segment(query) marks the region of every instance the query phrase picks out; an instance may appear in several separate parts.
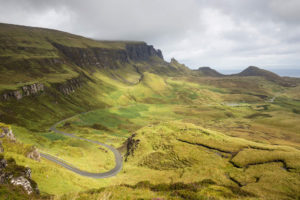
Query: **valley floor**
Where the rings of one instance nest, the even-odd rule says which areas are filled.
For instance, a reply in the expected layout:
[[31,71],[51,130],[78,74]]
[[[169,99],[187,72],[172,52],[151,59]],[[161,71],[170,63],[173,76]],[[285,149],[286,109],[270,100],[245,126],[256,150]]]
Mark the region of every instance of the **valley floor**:
[[[208,197],[240,199],[272,198],[273,199],[292,198],[299,194],[300,176],[300,157],[297,115],[285,109],[286,97],[282,94],[272,101],[264,100],[244,93],[233,95],[224,93],[210,86],[187,85],[177,81],[175,95],[180,97],[177,103],[164,103],[163,100],[175,97],[159,94],[154,96],[159,103],[132,103],[128,105],[99,109],[74,116],[57,125],[58,129],[86,139],[99,141],[116,147],[122,152],[124,159],[123,169],[114,177],[100,180],[85,178],[67,171],[51,162],[44,160],[38,165],[24,160],[21,164],[31,165],[34,172],[33,176],[40,186],[41,190],[48,193],[57,194],[71,193],[60,198],[80,198],[86,195],[93,200],[109,194],[114,199],[128,199],[140,197],[154,198],[159,197],[167,199],[187,198],[183,195],[191,195],[197,198]],[[83,170],[92,172],[107,171],[114,167],[113,156],[106,150],[101,148],[95,153],[94,148],[86,149],[86,144],[51,131],[52,142],[46,146],[38,140],[34,145],[38,146],[41,150],[59,157]],[[24,129],[15,126],[16,135],[23,141],[28,141],[33,133],[24,134]],[[107,187],[96,192],[77,192],[100,187]],[[109,160],[102,162],[98,162],[104,152],[104,158]],[[172,189],[177,184],[181,184],[182,189]],[[196,185],[191,191],[183,188],[190,188],[189,184]],[[93,161],[89,159],[88,153],[94,154]],[[288,100],[292,103],[297,107],[297,101]],[[164,186],[169,189],[159,189]],[[123,196],[125,190],[128,195]],[[169,84],[176,81],[170,80]],[[47,170],[46,174],[43,168]]]

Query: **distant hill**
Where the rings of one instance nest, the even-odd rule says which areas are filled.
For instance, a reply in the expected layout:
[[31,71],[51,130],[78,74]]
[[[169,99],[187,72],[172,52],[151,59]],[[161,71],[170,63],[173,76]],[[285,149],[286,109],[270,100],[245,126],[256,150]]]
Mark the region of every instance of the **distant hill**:
[[209,67],[201,67],[196,70],[194,71],[199,72],[201,73],[201,75],[215,77],[219,77],[224,76],[224,75],[213,69]]
[[246,77],[253,76],[264,77],[266,80],[277,83],[278,84],[287,87],[294,87],[296,84],[294,79],[287,77],[282,77],[270,71],[266,70],[254,66],[250,66],[247,68],[240,73],[229,75],[225,75],[209,67],[201,67],[192,71],[198,76],[217,77],[228,77],[233,76]]
[[266,70],[254,66],[250,66],[241,72],[237,74],[233,74],[233,76],[258,76],[263,77],[267,80],[274,82],[283,86],[289,87],[293,87],[294,85],[294,84],[286,79],[283,78],[275,73],[274,73],[270,71]]
[[270,71],[258,68],[259,67],[251,66],[250,66],[241,72],[235,75],[240,76],[261,76],[265,77],[269,79],[278,79],[282,78],[278,75]]

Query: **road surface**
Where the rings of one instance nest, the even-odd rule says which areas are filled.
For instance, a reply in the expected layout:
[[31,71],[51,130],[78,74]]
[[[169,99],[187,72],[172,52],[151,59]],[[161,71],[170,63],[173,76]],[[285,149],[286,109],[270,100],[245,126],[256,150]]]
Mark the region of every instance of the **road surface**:
[[70,137],[86,141],[92,143],[100,145],[105,147],[112,151],[114,155],[116,164],[114,168],[109,171],[102,173],[92,173],[85,171],[79,169],[75,167],[68,164],[60,159],[53,156],[47,154],[41,153],[41,156],[46,159],[56,163],[61,166],[71,171],[83,176],[94,178],[105,178],[115,176],[122,168],[123,160],[122,156],[118,150],[111,146],[100,142],[76,136],[73,134],[64,132],[56,129],[57,125],[66,120],[64,120],[57,123],[50,128],[53,132],[64,135],[68,137]]

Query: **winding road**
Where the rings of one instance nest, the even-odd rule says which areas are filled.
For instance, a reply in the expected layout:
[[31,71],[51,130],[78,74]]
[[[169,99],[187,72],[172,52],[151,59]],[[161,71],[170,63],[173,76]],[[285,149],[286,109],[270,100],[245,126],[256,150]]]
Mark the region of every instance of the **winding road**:
[[92,143],[100,145],[105,147],[112,151],[114,155],[116,164],[114,168],[109,171],[102,173],[93,173],[81,170],[75,167],[68,164],[60,159],[50,155],[42,153],[40,153],[41,156],[46,159],[56,163],[57,164],[65,168],[82,176],[101,179],[99,178],[105,178],[115,176],[122,168],[123,163],[123,159],[121,154],[118,150],[111,146],[100,142],[76,136],[74,134],[68,133],[62,132],[64,131],[57,130],[56,126],[60,123],[67,120],[67,119],[64,120],[59,122],[53,125],[50,129],[51,130],[56,133],[64,135],[70,137],[86,141]]

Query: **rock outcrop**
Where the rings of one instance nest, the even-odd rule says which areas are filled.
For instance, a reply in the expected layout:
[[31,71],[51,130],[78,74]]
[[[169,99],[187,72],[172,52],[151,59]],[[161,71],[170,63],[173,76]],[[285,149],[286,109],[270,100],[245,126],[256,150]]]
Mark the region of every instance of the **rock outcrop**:
[[125,157],[125,161],[127,161],[129,156],[133,156],[135,151],[137,148],[140,142],[140,140],[135,138],[136,134],[133,134],[132,136],[127,139],[126,144],[127,149],[126,150]]
[[22,98],[22,94],[21,91],[17,90],[13,91],[8,91],[3,93],[2,96],[2,100],[6,101],[7,100],[11,99],[12,98],[18,100]]
[[34,83],[36,84],[27,85],[23,86],[19,89],[18,90],[6,91],[1,94],[0,97],[3,101],[6,101],[12,99],[20,100],[21,99],[25,96],[30,96],[37,95],[43,92],[45,88],[44,85],[45,84],[38,83]]
[[39,83],[34,84],[25,86],[22,87],[23,95],[25,96],[29,96],[37,94],[43,91],[44,91],[44,85]]
[[55,84],[55,88],[59,90],[59,91],[65,95],[69,95],[71,93],[75,92],[75,90],[81,87],[82,87],[83,83],[84,82],[82,77],[79,76],[79,77],[68,80],[66,82],[62,83]]
[[139,60],[146,60],[153,56],[156,56],[162,59],[163,59],[163,56],[161,50],[156,50],[152,45],[148,45],[145,43],[138,43],[136,44],[127,44],[126,47],[126,51],[129,59],[132,60],[136,61]]
[[26,156],[29,158],[34,160],[40,162],[41,157],[39,152],[36,147],[33,146],[27,154]]
[[20,177],[12,178],[10,181],[11,184],[15,186],[20,186],[28,193],[26,194],[31,194],[33,193],[33,189],[30,182],[24,177],[22,176],[18,176]]
[[[29,168],[17,165],[14,159],[10,158],[11,159],[5,159],[3,155],[4,154],[0,154],[0,184],[9,184],[16,187],[21,187],[28,195],[35,194],[39,194],[39,191],[36,183],[32,180],[31,179],[31,169]],[[11,141],[13,142],[17,141],[10,127],[4,124],[0,123],[0,138],[7,138]],[[28,157],[39,161],[40,159],[40,155],[35,147],[33,147],[28,154]],[[2,144],[2,141],[0,141],[0,153],[3,153],[4,151]],[[12,145],[17,145],[17,143],[12,143],[14,144]]]
[[[24,97],[27,96],[36,96],[42,94],[40,93],[45,93],[45,94],[49,91],[45,88],[44,84],[38,83],[34,84],[24,86],[17,90],[11,91],[7,91],[3,92],[0,96],[0,101],[20,100]],[[84,83],[83,76],[78,76],[80,77],[73,78],[69,80],[64,81],[66,82],[52,84],[56,89],[65,95],[69,95],[69,94],[74,92],[77,88],[80,88],[83,84]]]
[[8,126],[2,125],[0,122],[0,138],[1,138],[5,137],[14,142],[16,141],[16,139],[10,127]]
[[[19,100],[26,96],[36,96],[42,93],[47,93],[47,91],[44,85],[45,84],[38,83],[24,86],[17,90],[11,91],[7,91],[3,92],[0,96],[0,101]],[[67,95],[73,92],[78,88],[79,88],[83,85],[84,81],[82,76],[80,76],[66,81],[62,83],[58,83],[52,84],[58,90],[65,95]]]
[[9,184],[13,186],[20,187],[28,194],[39,194],[39,190],[36,183],[31,179],[31,170],[32,169],[17,165],[16,164],[15,160],[11,158],[7,160],[1,155],[0,156],[0,184]]

